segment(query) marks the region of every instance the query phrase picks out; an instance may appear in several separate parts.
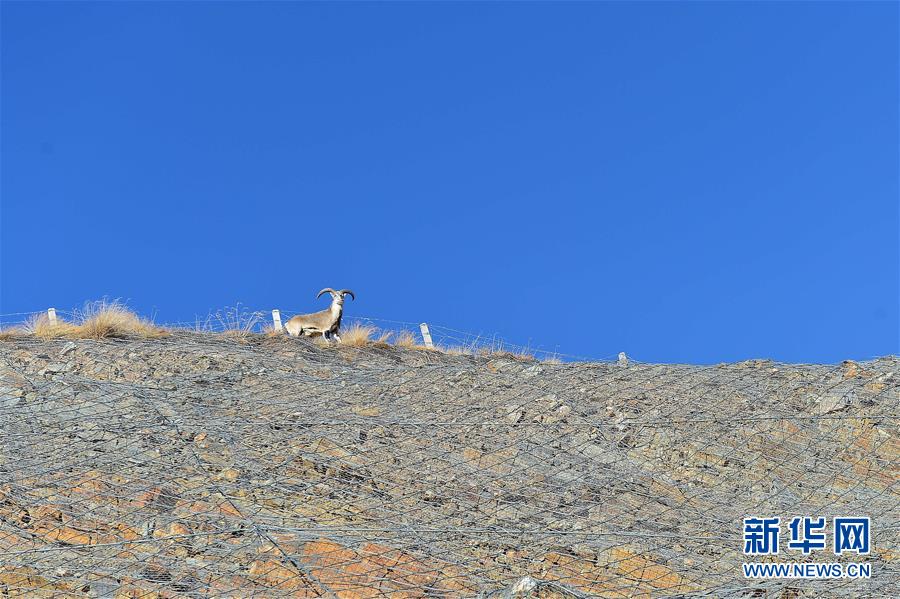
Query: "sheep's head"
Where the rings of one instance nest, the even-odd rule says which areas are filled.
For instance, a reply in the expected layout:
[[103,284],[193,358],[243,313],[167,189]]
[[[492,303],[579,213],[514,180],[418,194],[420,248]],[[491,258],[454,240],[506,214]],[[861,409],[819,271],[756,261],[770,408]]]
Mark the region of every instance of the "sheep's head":
[[324,293],[330,293],[333,299],[333,302],[338,305],[342,305],[344,301],[344,296],[349,295],[355,301],[355,296],[352,290],[346,289],[337,290],[337,291],[330,288],[324,288],[318,293],[317,298],[321,297]]

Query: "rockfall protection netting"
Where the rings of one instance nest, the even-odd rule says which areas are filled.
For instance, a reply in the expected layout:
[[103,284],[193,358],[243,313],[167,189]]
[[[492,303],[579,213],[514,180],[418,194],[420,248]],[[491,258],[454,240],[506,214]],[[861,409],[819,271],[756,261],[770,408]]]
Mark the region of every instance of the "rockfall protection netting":
[[[278,337],[175,333],[163,339],[96,341],[15,337],[0,342],[0,596],[247,597],[475,597],[896,596],[900,583],[900,494],[898,488],[900,398],[897,358],[824,366],[754,361],[715,366],[595,363],[550,364],[499,355],[464,355],[376,346],[353,348]],[[742,577],[742,518],[749,516],[870,516],[873,548],[868,556],[782,553],[779,560],[871,563],[873,576],[866,580],[752,580]]]

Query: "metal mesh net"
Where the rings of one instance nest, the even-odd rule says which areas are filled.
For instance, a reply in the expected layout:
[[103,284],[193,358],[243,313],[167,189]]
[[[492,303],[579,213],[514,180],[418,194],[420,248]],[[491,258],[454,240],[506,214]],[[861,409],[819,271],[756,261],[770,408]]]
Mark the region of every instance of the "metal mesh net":
[[[900,495],[898,491],[898,361],[894,358],[829,366],[779,364],[764,360],[714,366],[595,363],[548,364],[504,354],[462,355],[370,344],[363,347],[327,346],[297,338],[178,332],[162,339],[105,341],[12,339],[0,343],[0,595],[162,597],[477,597],[894,596],[900,585]],[[871,516],[873,548],[868,556],[797,555],[797,560],[870,562],[873,576],[865,580],[749,580],[742,576],[741,519],[754,514],[782,516]]]

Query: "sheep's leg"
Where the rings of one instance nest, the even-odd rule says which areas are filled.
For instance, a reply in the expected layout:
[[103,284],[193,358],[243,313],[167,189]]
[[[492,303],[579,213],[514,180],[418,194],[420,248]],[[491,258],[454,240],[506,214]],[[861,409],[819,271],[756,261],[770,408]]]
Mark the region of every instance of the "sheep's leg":
[[341,341],[341,339],[337,331],[336,331],[332,333],[333,337],[337,340],[336,341],[340,343]]
[[322,332],[322,334],[323,338],[327,341],[330,342],[329,332],[326,330]]

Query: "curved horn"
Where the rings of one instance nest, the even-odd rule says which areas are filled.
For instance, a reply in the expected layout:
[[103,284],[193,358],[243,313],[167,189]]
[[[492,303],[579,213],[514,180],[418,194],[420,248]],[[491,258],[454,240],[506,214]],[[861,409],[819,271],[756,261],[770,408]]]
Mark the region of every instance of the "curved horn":
[[339,293],[343,294],[347,294],[351,296],[351,297],[355,302],[355,296],[352,290],[348,289],[341,289]]
[[334,289],[328,288],[323,288],[317,295],[317,300],[322,295],[327,292],[330,293],[335,293]]

